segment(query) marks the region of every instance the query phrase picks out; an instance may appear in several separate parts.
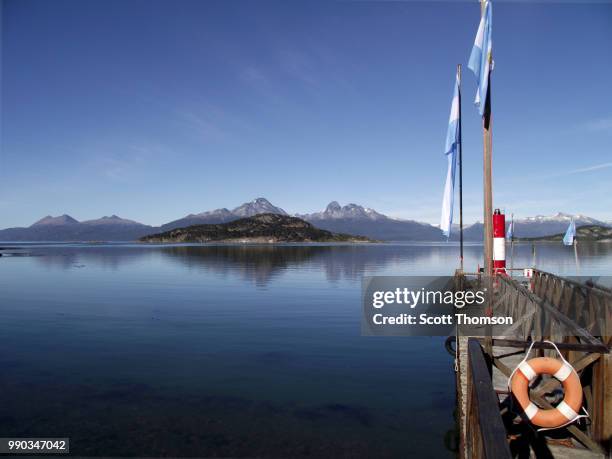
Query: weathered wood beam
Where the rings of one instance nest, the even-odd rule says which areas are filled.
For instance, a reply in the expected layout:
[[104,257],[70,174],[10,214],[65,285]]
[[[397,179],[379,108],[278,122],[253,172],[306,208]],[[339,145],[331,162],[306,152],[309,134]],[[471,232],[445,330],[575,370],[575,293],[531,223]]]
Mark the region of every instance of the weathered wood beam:
[[558,310],[558,309],[549,302],[532,293],[519,283],[512,279],[504,277],[500,277],[500,282],[505,283],[513,287],[521,293],[526,296],[535,304],[544,310],[554,319],[561,324],[567,327],[572,333],[588,343],[598,345],[603,345],[603,343],[592,335],[585,329],[577,324]]
[[[588,366],[598,360],[602,355],[594,353],[593,354],[589,354],[578,360],[574,362],[570,362],[575,371],[578,373],[584,370]],[[543,395],[548,392],[552,390],[557,386],[558,382],[557,380],[553,378],[545,382],[539,387],[532,391],[538,395]]]
[[[576,343],[554,343],[561,350],[571,350],[592,353],[606,354],[610,353],[609,347],[604,344]],[[529,347],[532,343],[531,341],[505,339],[493,338],[493,346],[509,347],[525,349]],[[535,342],[533,348],[536,349],[555,349],[551,344],[542,342]],[[478,338],[479,341],[483,342],[484,338]]]
[[478,340],[470,338],[468,342],[468,349],[470,376],[468,383],[472,385],[472,396],[470,402],[472,409],[477,412],[478,426],[470,425],[472,429],[480,429],[482,456],[488,458],[510,459],[512,457],[508,444],[505,428],[499,410],[499,400],[493,388],[490,374],[484,356],[482,348]]

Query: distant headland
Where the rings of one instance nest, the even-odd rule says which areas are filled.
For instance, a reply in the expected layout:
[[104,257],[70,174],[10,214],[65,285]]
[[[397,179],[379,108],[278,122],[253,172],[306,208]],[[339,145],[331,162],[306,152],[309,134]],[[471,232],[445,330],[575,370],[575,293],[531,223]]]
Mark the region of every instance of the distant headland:
[[[600,225],[588,225],[577,228],[576,237],[578,241],[603,242],[612,241],[612,228]],[[565,233],[559,233],[554,235],[528,238],[518,238],[522,241],[562,241]]]

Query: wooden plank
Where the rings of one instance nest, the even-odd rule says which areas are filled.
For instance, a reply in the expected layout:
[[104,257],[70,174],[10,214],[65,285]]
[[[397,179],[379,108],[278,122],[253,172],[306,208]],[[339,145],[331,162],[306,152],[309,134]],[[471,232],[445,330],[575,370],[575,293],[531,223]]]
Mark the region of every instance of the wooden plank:
[[[482,457],[489,458],[511,459],[512,455],[509,448],[505,429],[499,411],[499,400],[493,389],[491,378],[484,356],[482,348],[478,340],[470,338],[468,342],[468,352],[471,377],[469,382],[472,386],[472,398],[471,403],[478,416],[478,425],[482,442]],[[477,426],[471,425],[472,430]]]
[[612,434],[612,360],[611,355],[604,355],[597,363],[594,367],[592,387],[593,391],[593,432],[595,439],[603,443],[609,451],[612,446],[611,442]]
[[[584,352],[604,354],[610,353],[609,347],[604,344],[570,343],[555,343],[560,350],[572,350]],[[493,346],[509,347],[526,349],[531,345],[531,341],[493,338]],[[536,349],[555,349],[551,344],[542,342],[535,342],[533,348]],[[484,338],[477,338],[482,342]]]

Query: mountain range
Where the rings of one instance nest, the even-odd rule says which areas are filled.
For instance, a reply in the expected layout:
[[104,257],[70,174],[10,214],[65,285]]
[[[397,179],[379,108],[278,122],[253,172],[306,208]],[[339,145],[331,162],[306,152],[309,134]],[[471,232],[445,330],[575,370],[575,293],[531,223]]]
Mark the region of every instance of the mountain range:
[[168,231],[173,229],[202,224],[213,224],[226,223],[240,218],[249,217],[260,214],[271,213],[281,215],[289,215],[283,209],[272,205],[266,198],[258,198],[243,204],[230,211],[226,208],[217,209],[196,214],[190,214],[183,218],[166,223],[160,226],[162,231]]
[[[518,238],[539,238],[565,232],[572,218],[573,218],[577,227],[595,225],[605,227],[612,227],[612,224],[579,214],[574,215],[563,213],[558,213],[551,216],[545,216],[541,215],[514,220],[514,236]],[[464,228],[464,237],[466,241],[481,241],[483,234],[483,226],[482,222],[477,222]],[[451,235],[451,240],[459,240],[458,226]],[[506,231],[510,224],[510,217],[506,214]]]
[[[600,225],[584,225],[576,229],[576,236],[579,241],[605,241],[607,242],[612,241],[612,227],[604,227]],[[564,237],[564,232],[558,234],[538,237],[530,238],[524,238],[527,240],[537,240],[558,241],[562,241]]]
[[310,222],[319,228],[334,232],[360,235],[379,240],[393,240],[400,241],[404,240],[419,241],[442,241],[442,235],[439,229],[429,224],[410,220],[395,219],[379,213],[372,209],[353,204],[340,206],[335,200],[328,205],[324,211],[310,214],[297,214],[298,217]]
[[[230,210],[223,208],[189,215],[156,227],[112,215],[93,220],[79,221],[66,214],[57,217],[46,216],[28,227],[19,227],[0,230],[0,241],[134,241],[147,235],[195,225],[227,223],[238,219],[266,213],[288,216],[287,211],[273,205],[266,198],[258,198]],[[380,213],[373,209],[354,204],[341,205],[333,200],[323,211],[307,214],[298,214],[294,216],[311,223],[318,228],[336,233],[343,233],[368,237],[379,240],[414,241],[441,241],[445,240],[438,228],[427,223],[393,218]],[[547,236],[565,231],[569,222],[573,217],[577,226],[591,225],[612,226],[608,223],[584,216],[559,213],[552,216],[538,216],[515,220],[515,236],[523,238]],[[464,228],[464,237],[466,241],[482,241],[483,224],[478,222]],[[454,231],[450,240],[458,240],[458,231]]]

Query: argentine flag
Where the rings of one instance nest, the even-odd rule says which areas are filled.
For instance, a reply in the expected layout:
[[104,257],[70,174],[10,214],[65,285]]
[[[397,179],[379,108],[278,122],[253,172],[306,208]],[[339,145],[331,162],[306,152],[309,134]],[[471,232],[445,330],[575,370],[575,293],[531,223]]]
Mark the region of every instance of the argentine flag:
[[459,90],[459,79],[457,74],[455,85],[446,140],[445,153],[447,157],[448,167],[442,205],[442,209],[440,227],[443,233],[446,237],[450,237],[451,228],[453,216],[455,176],[456,170],[458,146],[460,140],[459,135],[459,121],[460,115]]
[[512,240],[514,236],[514,224],[513,220],[512,220],[508,228],[506,235],[506,239],[508,240]]
[[486,1],[484,9],[468,64],[468,68],[473,71],[478,80],[478,87],[475,100],[475,104],[479,109],[480,116],[484,115],[487,93],[488,93],[489,75],[493,67],[492,52],[492,6],[491,1]]
[[574,240],[576,236],[576,228],[574,220],[572,219],[569,225],[563,238],[563,244],[567,246],[570,246],[574,244]]

